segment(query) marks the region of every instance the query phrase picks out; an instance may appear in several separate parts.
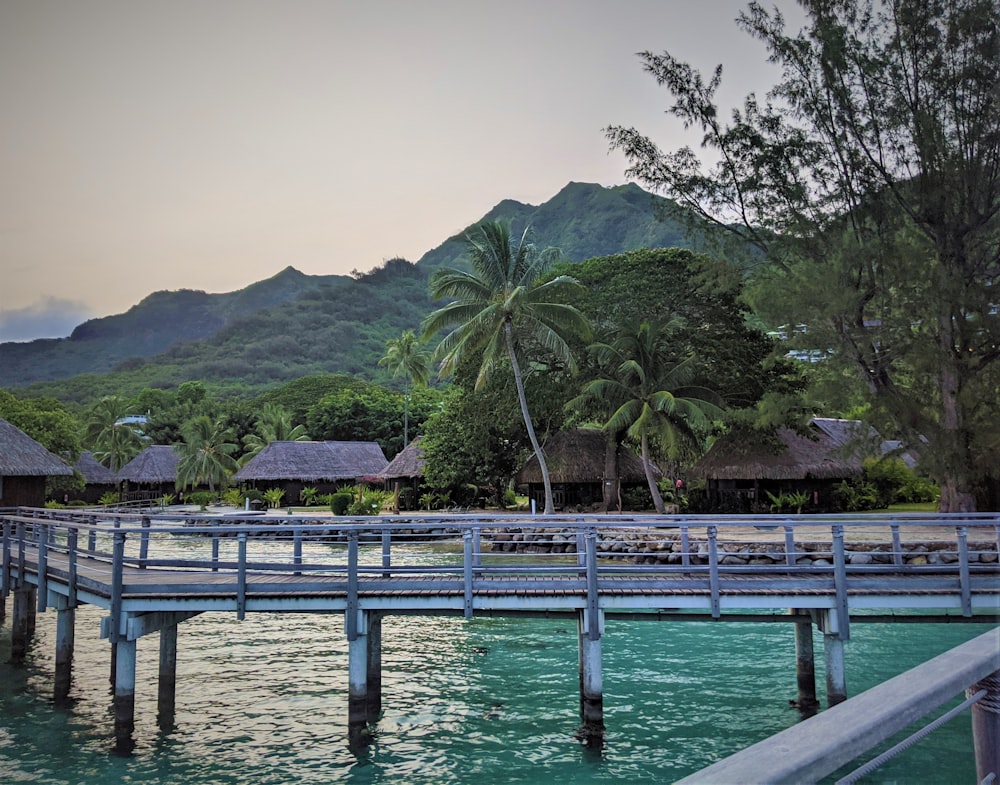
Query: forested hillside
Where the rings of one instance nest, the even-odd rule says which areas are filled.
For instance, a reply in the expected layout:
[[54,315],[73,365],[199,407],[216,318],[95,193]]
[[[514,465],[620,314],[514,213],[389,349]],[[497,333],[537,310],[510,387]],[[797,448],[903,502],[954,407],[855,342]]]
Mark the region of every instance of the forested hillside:
[[[367,273],[348,276],[309,276],[289,267],[276,276],[231,294],[211,294],[188,290],[154,293],[124,314],[85,322],[67,339],[0,344],[0,387],[82,403],[107,394],[133,394],[146,387],[173,387],[185,381],[198,380],[217,390],[257,391],[307,374],[346,373],[370,379],[388,378],[376,365],[387,340],[415,327],[432,308],[426,281],[436,267],[462,264],[462,232],[425,254],[416,264],[397,258]],[[700,247],[704,245],[672,204],[633,185],[606,188],[593,184],[571,183],[540,207],[504,199],[480,220],[509,219],[517,233],[529,225],[536,245],[559,247],[570,262],[646,247]]]

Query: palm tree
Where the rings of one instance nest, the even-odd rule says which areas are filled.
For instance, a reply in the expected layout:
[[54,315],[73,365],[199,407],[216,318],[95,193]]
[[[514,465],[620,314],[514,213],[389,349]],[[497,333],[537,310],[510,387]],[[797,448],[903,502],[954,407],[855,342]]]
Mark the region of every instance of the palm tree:
[[133,414],[129,401],[119,396],[107,396],[102,398],[95,404],[88,414],[84,430],[84,444],[90,448],[95,459],[116,472],[126,463],[138,454],[143,446],[143,441],[135,423],[127,419]]
[[239,447],[233,440],[233,435],[220,421],[214,421],[206,415],[199,415],[186,423],[182,430],[184,440],[178,447],[180,454],[177,471],[177,485],[182,488],[195,487],[206,482],[213,493],[216,485],[224,486],[231,473],[239,469],[237,461],[232,457]]
[[591,348],[600,363],[611,371],[607,376],[588,383],[580,396],[567,404],[574,407],[589,399],[601,402],[612,411],[603,428],[610,434],[624,433],[640,443],[643,468],[656,510],[662,514],[664,509],[650,458],[650,440],[655,440],[667,456],[676,457],[683,445],[694,443],[722,413],[720,396],[710,390],[690,384],[695,370],[693,357],[678,360],[671,350],[669,327],[644,321],[638,326],[618,328],[613,334],[612,343],[595,343]]
[[308,436],[302,424],[292,426],[290,413],[276,403],[265,403],[256,420],[257,432],[249,434],[243,438],[245,452],[239,462],[244,465],[263,450],[271,441],[309,441]]
[[404,376],[404,434],[403,447],[408,446],[408,409],[410,384],[426,385],[429,380],[429,369],[431,353],[421,348],[421,343],[412,330],[406,330],[396,339],[390,339],[386,344],[386,352],[379,361],[379,366],[387,367],[392,371],[393,377]]
[[453,325],[458,325],[442,339],[434,353],[435,359],[441,359],[441,376],[452,373],[465,355],[482,353],[475,389],[479,390],[505,357],[510,364],[527,433],[540,467],[545,491],[545,515],[554,513],[551,483],[543,452],[536,436],[527,404],[519,356],[527,343],[544,347],[569,366],[574,367],[573,358],[565,337],[573,332],[586,339],[590,332],[589,324],[576,308],[554,301],[559,295],[579,286],[574,278],[562,275],[540,284],[538,280],[560,253],[551,248],[540,251],[527,240],[527,229],[518,241],[512,243],[509,224],[497,221],[480,224],[466,237],[472,270],[440,269],[431,279],[431,293],[435,299],[454,298],[452,302],[429,315],[423,322],[423,335],[427,337]]

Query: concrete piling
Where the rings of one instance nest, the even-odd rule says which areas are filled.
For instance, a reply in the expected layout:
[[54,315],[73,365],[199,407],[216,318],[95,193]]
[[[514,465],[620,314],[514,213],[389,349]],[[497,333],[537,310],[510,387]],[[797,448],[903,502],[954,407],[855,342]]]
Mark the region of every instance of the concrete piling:
[[592,626],[586,612],[582,610],[578,615],[580,706],[581,726],[577,733],[578,738],[587,746],[596,746],[603,743],[605,730],[603,710],[603,686],[601,633],[603,625],[603,613],[598,611],[599,616]]
[[986,695],[973,705],[971,710],[972,728],[977,774],[976,782],[988,782],[991,774],[995,776],[1000,775],[1000,670],[991,675],[981,680],[967,689],[966,693],[969,698],[982,690],[986,690]]
[[[796,705],[801,713],[805,716],[811,716],[817,712],[819,706],[816,693],[815,668],[812,621],[795,622],[795,647],[796,663],[797,697]],[[792,610],[793,615],[799,611]]]
[[174,726],[175,710],[178,624],[170,624],[160,629],[159,636],[158,695],[157,708],[157,723],[159,728],[164,731],[170,730]]
[[75,638],[75,607],[64,607],[57,610],[54,688],[54,700],[57,705],[63,704],[68,700],[72,678],[72,667]]
[[130,754],[134,748],[133,734],[134,728],[136,670],[136,641],[120,638],[114,645],[116,669],[113,700],[115,720],[115,751],[120,754]]

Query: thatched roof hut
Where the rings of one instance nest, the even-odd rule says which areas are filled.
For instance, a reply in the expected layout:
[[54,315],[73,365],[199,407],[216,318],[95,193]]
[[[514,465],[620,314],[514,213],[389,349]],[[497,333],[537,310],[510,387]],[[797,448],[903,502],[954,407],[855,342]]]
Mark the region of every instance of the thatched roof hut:
[[74,474],[72,468],[61,458],[50,451],[19,429],[0,418],[0,507],[11,506],[43,506],[45,501],[45,479],[49,476],[66,476]]
[[420,443],[423,437],[417,437],[398,454],[394,458],[376,477],[381,480],[412,479],[423,477],[425,461]]
[[746,480],[772,480],[843,479],[861,474],[862,458],[868,453],[866,446],[870,429],[858,421],[836,420],[814,417],[807,436],[787,428],[777,429],[773,442],[763,439],[737,445],[733,439],[719,439],[694,468],[694,473],[709,479]]
[[117,481],[117,476],[113,471],[96,460],[90,451],[84,451],[81,455],[74,468],[84,477],[85,482],[89,485],[115,485]]
[[117,477],[118,481],[125,481],[137,485],[160,485],[176,484],[177,476],[177,469],[180,457],[174,447],[169,445],[153,445],[146,448],[119,470]]
[[[606,432],[596,429],[579,428],[554,434],[544,445],[543,449],[553,489],[554,503],[557,508],[576,507],[592,507],[601,502],[606,508],[611,500],[605,498],[605,460],[608,443]],[[620,448],[617,455],[618,481],[621,487],[647,485],[641,459],[628,449]],[[532,454],[515,476],[516,485],[528,487],[528,495],[543,505],[544,499],[541,471],[536,457]],[[661,476],[659,468],[654,466],[654,476]],[[617,497],[618,488],[614,488],[612,495]]]
[[384,470],[388,463],[380,446],[375,442],[331,441],[274,441],[269,444],[234,475],[234,480],[241,482],[296,480],[307,482],[333,482],[357,479],[366,475],[375,475]]
[[841,481],[861,474],[864,457],[878,453],[879,438],[877,432],[859,421],[824,418],[813,418],[806,435],[787,428],[779,428],[771,439],[761,438],[750,441],[733,437],[719,439],[693,469],[693,474],[707,479],[710,500],[712,505],[742,510],[761,505],[767,506],[768,494],[806,491],[812,496],[811,509],[829,509],[833,502],[832,491]]
[[[560,432],[552,436],[543,447],[551,482],[560,484],[602,482],[605,474],[605,454],[607,443],[607,436],[604,431],[590,428],[578,428],[573,430]],[[622,482],[646,482],[641,459],[631,451],[622,449],[618,455],[618,472]],[[514,478],[518,484],[542,483],[541,472],[536,456],[531,455]],[[658,477],[661,471],[656,467],[655,473]]]

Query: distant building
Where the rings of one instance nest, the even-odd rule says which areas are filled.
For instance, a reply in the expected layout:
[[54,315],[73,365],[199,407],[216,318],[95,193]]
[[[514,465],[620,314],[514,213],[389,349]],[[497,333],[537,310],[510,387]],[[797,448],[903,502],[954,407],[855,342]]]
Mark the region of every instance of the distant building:
[[285,503],[296,503],[301,497],[301,490],[306,487],[315,487],[320,494],[329,493],[346,484],[353,484],[370,475],[378,475],[389,463],[377,442],[329,441],[273,441],[263,449],[232,477],[235,482],[246,483],[259,490],[281,488],[285,493]]
[[0,507],[14,507],[18,506],[43,507],[45,502],[45,490],[46,478],[50,476],[73,476],[73,470],[63,459],[49,451],[45,447],[5,420],[0,419]]
[[98,502],[105,493],[117,491],[118,482],[116,474],[109,468],[98,462],[90,451],[84,451],[73,468],[83,476],[85,483],[83,494],[76,494],[76,498],[80,498],[90,504]]
[[151,445],[122,467],[117,474],[117,480],[121,484],[123,500],[145,500],[154,499],[176,492],[177,472],[180,456],[172,445]]

